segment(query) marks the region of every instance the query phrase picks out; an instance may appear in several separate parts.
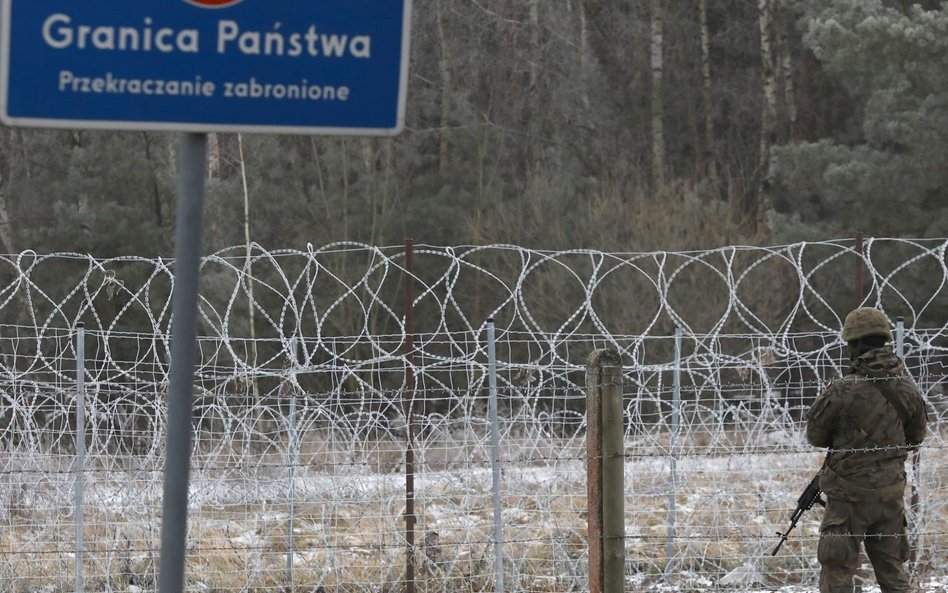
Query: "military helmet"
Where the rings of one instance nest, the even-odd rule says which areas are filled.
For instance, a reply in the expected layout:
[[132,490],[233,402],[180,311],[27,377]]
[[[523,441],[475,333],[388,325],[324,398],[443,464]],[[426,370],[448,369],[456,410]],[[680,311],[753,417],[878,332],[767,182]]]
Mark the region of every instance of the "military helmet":
[[842,337],[845,342],[849,342],[873,335],[885,336],[888,340],[893,339],[888,319],[880,310],[870,307],[862,307],[852,311],[845,317],[842,333]]

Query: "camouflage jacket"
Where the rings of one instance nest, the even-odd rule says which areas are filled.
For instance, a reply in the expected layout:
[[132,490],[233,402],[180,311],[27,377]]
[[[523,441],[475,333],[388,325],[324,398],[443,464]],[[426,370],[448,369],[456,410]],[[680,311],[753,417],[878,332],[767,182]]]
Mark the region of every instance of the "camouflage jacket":
[[853,361],[850,371],[845,377],[834,381],[814,403],[807,414],[806,436],[812,445],[831,449],[820,479],[821,489],[829,496],[855,501],[888,500],[902,496],[905,488],[905,463],[909,448],[919,445],[925,436],[927,420],[924,402],[912,380],[905,374],[902,362],[888,346],[867,352]]

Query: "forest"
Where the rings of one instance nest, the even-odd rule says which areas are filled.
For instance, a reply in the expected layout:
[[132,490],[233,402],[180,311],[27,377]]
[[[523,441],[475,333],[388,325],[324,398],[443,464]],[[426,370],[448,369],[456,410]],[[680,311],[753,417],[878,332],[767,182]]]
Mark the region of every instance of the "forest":
[[[589,248],[619,252],[708,248],[726,245],[774,245],[804,240],[855,237],[938,237],[948,233],[945,156],[948,145],[948,6],[929,0],[643,0],[635,3],[606,0],[432,0],[414,2],[406,130],[393,138],[211,134],[204,247],[207,253],[252,241],[272,250],[350,241],[382,246],[401,244],[406,237],[431,245],[515,244],[538,249]],[[106,256],[169,257],[173,252],[177,134],[166,133],[1,129],[0,134],[0,251],[66,252]]]

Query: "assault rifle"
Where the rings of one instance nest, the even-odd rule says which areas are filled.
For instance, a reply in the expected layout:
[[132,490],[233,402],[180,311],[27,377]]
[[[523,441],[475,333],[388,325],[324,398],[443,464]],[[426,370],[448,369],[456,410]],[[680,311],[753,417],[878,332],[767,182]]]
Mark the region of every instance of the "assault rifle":
[[778,532],[777,535],[781,538],[771,555],[775,556],[784,542],[786,542],[789,534],[802,516],[804,512],[811,509],[815,503],[825,507],[825,503],[820,496],[821,492],[819,484],[819,474],[817,474],[806,488],[803,493],[798,499],[796,509],[791,516],[791,522],[789,527],[785,533]]

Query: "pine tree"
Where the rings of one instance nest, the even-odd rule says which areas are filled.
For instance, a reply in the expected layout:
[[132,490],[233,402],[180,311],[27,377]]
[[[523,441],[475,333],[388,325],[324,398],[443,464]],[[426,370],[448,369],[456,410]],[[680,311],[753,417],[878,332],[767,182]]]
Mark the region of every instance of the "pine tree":
[[948,150],[948,70],[948,4],[931,11],[916,5],[901,10],[879,0],[833,0],[817,2],[797,1],[797,9],[803,11],[804,41],[831,76],[838,80],[852,100],[852,126],[838,125],[836,135],[815,141],[784,146],[775,151],[782,192],[777,195],[778,227],[785,237],[796,239],[806,236],[853,235],[942,236],[948,227],[948,170],[943,159]]

